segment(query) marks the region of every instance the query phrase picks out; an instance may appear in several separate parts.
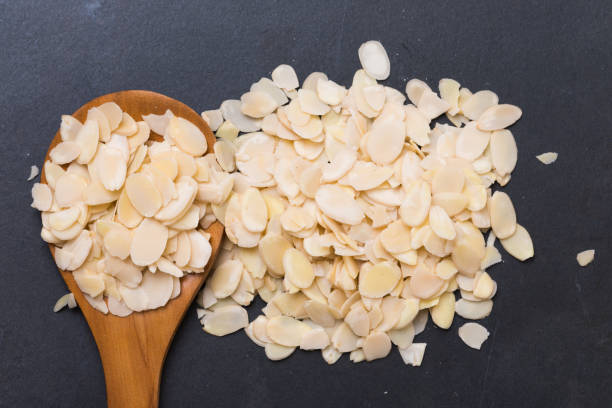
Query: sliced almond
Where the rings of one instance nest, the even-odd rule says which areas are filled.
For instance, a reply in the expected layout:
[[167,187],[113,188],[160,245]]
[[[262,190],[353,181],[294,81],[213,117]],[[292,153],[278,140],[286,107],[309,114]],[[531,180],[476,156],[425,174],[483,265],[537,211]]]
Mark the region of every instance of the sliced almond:
[[371,361],[377,359],[383,358],[387,356],[391,350],[391,341],[389,337],[386,333],[382,332],[373,332],[365,338],[362,348],[367,361]]
[[314,270],[311,264],[301,251],[291,248],[284,252],[282,260],[283,264],[283,268],[285,272],[285,276],[298,288],[306,288],[310,287],[314,279]]
[[520,119],[522,115],[521,109],[513,105],[507,104],[502,104],[490,107],[483,112],[478,119],[478,128],[482,130],[491,131],[503,129],[510,126]]
[[579,265],[583,267],[586,266],[591,263],[594,259],[595,254],[595,250],[593,249],[589,249],[578,253],[576,258]]
[[401,278],[401,271],[394,263],[388,262],[381,262],[368,269],[362,270],[359,276],[359,292],[364,296],[372,298],[380,298],[391,292]]
[[218,265],[207,284],[211,289],[215,297],[219,299],[230,296],[237,288],[242,275],[242,265],[240,261],[234,260],[228,260],[222,264]]
[[262,232],[266,227],[268,219],[268,212],[266,204],[258,189],[253,188],[249,188],[244,194],[242,198],[241,213],[242,221],[247,229],[252,232]]
[[491,145],[490,143],[491,159],[492,163],[495,168],[497,173],[501,175],[505,175],[509,174],[514,170],[517,160],[517,148],[515,140],[511,132],[507,130],[495,131],[491,136]]
[[248,316],[246,310],[240,306],[236,305],[230,305],[215,309],[215,311],[207,313],[203,319],[203,328],[207,333],[219,336],[223,336],[237,331],[248,326]]
[[412,343],[409,347],[405,348],[399,348],[400,355],[405,364],[409,364],[413,366],[421,366],[427,343]]
[[51,208],[53,201],[53,196],[51,190],[47,184],[35,183],[32,188],[31,194],[33,200],[30,206],[40,211],[47,211]]
[[368,74],[375,79],[380,80],[384,80],[389,77],[390,69],[390,63],[386,51],[380,42],[376,41],[368,41],[361,45],[358,52],[361,65]]
[[285,64],[281,64],[273,70],[271,75],[272,79],[277,86],[286,90],[296,89],[299,85],[298,79],[294,69],[290,66]]
[[489,108],[498,105],[499,99],[497,95],[491,91],[487,90],[483,90],[470,95],[461,103],[461,110],[466,117],[472,120],[478,120],[481,115]]
[[266,334],[276,343],[288,347],[295,347],[299,346],[304,335],[312,329],[299,320],[286,316],[277,316],[268,320]]
[[331,218],[344,224],[355,225],[359,224],[364,219],[364,213],[356,202],[352,194],[348,191],[336,185],[323,185],[318,190],[315,196],[316,202],[323,213]]
[[511,255],[517,259],[523,261],[534,256],[534,250],[531,238],[527,230],[519,224],[516,224],[516,230],[513,235],[504,239],[500,239],[500,241],[505,250]]
[[168,229],[157,221],[148,218],[143,220],[139,226],[135,229],[130,249],[130,255],[133,262],[137,265],[144,266],[155,263],[162,255],[167,243],[168,235]]
[[469,322],[460,327],[458,331],[459,336],[465,344],[474,349],[480,350],[482,345],[486,339],[490,336],[488,330],[481,325],[477,323]]
[[554,152],[547,152],[536,156],[537,159],[541,162],[547,165],[550,164],[554,163],[557,159],[558,155],[558,153]]
[[489,210],[491,221],[491,226],[493,231],[498,238],[503,239],[510,237],[515,232],[517,227],[515,210],[510,197],[505,193],[500,191],[496,191],[491,198],[489,202]]
[[455,304],[455,310],[458,315],[466,319],[475,320],[482,319],[486,317],[491,313],[493,305],[493,301],[487,300],[477,302],[471,301],[464,299],[458,299]]

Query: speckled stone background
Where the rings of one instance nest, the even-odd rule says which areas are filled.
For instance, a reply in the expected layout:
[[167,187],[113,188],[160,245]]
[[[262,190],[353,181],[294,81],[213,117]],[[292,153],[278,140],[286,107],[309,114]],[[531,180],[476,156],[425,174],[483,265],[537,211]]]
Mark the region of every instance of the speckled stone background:
[[[314,70],[326,72],[333,80],[348,85],[358,65],[357,48],[365,40],[378,39],[385,45],[391,61],[391,76],[386,84],[403,89],[408,78],[419,77],[436,89],[439,78],[451,77],[472,90],[493,89],[503,101],[521,106],[524,116],[512,129],[519,146],[519,161],[507,190],[513,198],[520,222],[532,233],[537,257],[523,265],[504,254],[504,263],[489,270],[500,285],[492,315],[483,322],[492,334],[480,352],[467,348],[458,337],[459,317],[448,332],[429,326],[419,340],[429,343],[422,368],[405,366],[395,348],[387,359],[356,366],[345,357],[328,367],[318,353],[298,352],[279,364],[267,361],[262,350],[240,332],[221,339],[204,334],[191,307],[168,355],[161,388],[161,407],[568,407],[610,407],[612,399],[611,213],[611,120],[612,4],[608,1],[340,1],[62,1],[0,0],[0,136],[4,145],[0,152],[0,225],[2,260],[0,291],[0,407],[105,407],[104,379],[95,344],[78,310],[51,313],[53,304],[66,290],[44,243],[39,239],[40,217],[29,205],[31,183],[25,181],[31,164],[41,165],[48,142],[57,130],[61,113],[70,113],[95,96],[124,89],[151,89],[181,100],[198,111],[217,107],[223,99],[239,97],[251,84],[283,62],[294,65],[301,79]],[[588,247],[597,249],[595,262],[587,268],[577,267],[575,253]],[[559,161],[546,167],[533,156],[546,151],[559,151]],[[256,314],[262,305],[254,304],[248,312]]]

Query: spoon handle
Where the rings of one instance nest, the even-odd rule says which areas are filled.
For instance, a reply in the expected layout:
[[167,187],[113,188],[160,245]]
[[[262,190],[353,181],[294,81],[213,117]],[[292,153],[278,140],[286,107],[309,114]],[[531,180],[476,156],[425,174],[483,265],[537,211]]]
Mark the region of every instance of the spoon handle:
[[161,372],[167,351],[174,333],[174,325],[166,326],[153,321],[158,317],[150,313],[137,313],[130,319],[123,319],[112,316],[107,316],[104,322],[108,319],[119,320],[112,323],[112,327],[97,327],[93,332],[100,354],[104,371],[106,385],[108,408],[157,408],[159,400],[159,391]]

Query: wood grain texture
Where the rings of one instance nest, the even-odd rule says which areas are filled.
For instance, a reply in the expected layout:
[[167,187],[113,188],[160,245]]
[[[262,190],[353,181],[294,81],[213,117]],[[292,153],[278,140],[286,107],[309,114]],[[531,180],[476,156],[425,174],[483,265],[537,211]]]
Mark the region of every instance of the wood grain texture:
[[[158,406],[161,372],[168,349],[176,331],[186,312],[210,271],[216,257],[223,233],[223,227],[218,221],[207,229],[211,236],[212,254],[204,273],[187,275],[181,279],[181,294],[162,308],[132,314],[126,317],[119,317],[109,314],[105,315],[93,308],[84,297],[77,285],[71,272],[60,270],[61,275],[75,298],[90,328],[96,342],[102,361],[106,383],[108,407],[113,408],[149,408]],[[162,115],[168,108],[177,116],[185,118],[199,127],[205,135],[208,143],[208,152],[212,151],[215,139],[210,129],[201,116],[186,105],[176,100],[154,92],[138,90],[129,90],[105,95],[88,102],[72,115],[83,123],[90,108],[112,101],[116,103],[137,121],[142,120],[142,115],[153,113]],[[49,160],[49,151],[62,140],[58,131],[50,144],[45,160]],[[41,174],[41,182],[46,183],[44,168]],[[160,139],[160,135],[155,135],[152,131],[152,139]],[[54,254],[54,245],[49,245],[51,253]]]

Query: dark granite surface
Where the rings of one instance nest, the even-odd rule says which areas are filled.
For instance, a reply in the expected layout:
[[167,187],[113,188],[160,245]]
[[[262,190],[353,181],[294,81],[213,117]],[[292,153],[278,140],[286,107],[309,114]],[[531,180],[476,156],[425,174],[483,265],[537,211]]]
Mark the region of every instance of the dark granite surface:
[[[328,367],[317,353],[298,352],[280,364],[267,361],[262,350],[240,332],[220,340],[202,333],[192,306],[168,354],[161,390],[161,407],[288,407],[292,406],[381,407],[608,407],[612,400],[611,217],[611,117],[612,7],[610,1],[446,1],[442,2],[288,1],[19,1],[0,0],[0,134],[5,145],[0,152],[0,225],[3,266],[0,289],[0,407],[105,407],[104,379],[95,344],[78,310],[52,314],[51,307],[66,289],[39,234],[40,215],[29,207],[31,183],[25,182],[31,164],[41,165],[48,143],[59,125],[59,115],[75,111],[82,103],[104,93],[126,89],[150,89],[175,97],[199,111],[216,107],[223,99],[239,97],[252,83],[281,63],[293,64],[301,79],[315,69],[346,85],[359,65],[356,48],[364,41],[377,38],[385,45],[391,60],[391,78],[385,83],[402,89],[409,78],[418,77],[436,88],[439,78],[452,77],[472,90],[493,89],[502,101],[521,106],[524,118],[512,128],[519,146],[519,163],[506,190],[512,195],[520,221],[532,233],[537,257],[524,265],[504,255],[505,262],[490,269],[500,288],[492,315],[483,322],[492,334],[480,352],[467,348],[455,334],[462,320],[458,318],[448,332],[429,326],[420,339],[429,343],[422,368],[405,367],[396,349],[384,360],[354,366],[346,357]],[[597,249],[596,261],[587,268],[578,268],[574,254],[585,248]],[[559,161],[546,167],[533,156],[546,151],[559,151]]]

